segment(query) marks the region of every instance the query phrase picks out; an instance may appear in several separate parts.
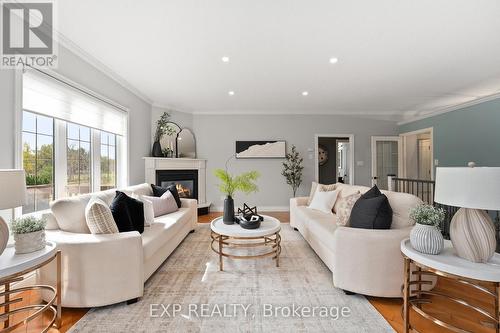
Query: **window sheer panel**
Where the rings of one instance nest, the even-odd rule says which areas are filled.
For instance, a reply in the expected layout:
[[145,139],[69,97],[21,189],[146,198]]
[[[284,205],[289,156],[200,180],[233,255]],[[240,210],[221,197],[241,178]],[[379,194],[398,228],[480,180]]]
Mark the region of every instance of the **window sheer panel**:
[[64,83],[33,70],[29,70],[23,76],[23,108],[28,111],[31,111],[59,119],[93,128],[108,132],[122,136],[126,136],[127,130],[127,112],[114,107],[110,104],[99,100],[83,92]]

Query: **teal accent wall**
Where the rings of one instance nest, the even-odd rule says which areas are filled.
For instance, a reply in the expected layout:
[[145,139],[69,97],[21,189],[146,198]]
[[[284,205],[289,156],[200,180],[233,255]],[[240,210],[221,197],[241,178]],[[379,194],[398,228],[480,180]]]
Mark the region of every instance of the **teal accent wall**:
[[432,117],[427,118],[399,126],[399,133],[404,133],[426,128],[433,127],[434,135],[434,158],[439,160],[439,166],[445,167],[452,166],[466,166],[468,161],[474,161],[479,166],[500,166],[500,98]]

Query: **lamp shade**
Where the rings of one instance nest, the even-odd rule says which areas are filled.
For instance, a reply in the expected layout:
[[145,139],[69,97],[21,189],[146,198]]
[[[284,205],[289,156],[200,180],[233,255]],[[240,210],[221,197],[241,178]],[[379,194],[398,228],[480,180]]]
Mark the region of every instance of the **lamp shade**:
[[438,167],[436,170],[436,177],[434,201],[441,204],[458,207],[475,209],[492,210],[500,210],[500,167]]
[[8,209],[17,207],[21,206],[26,203],[26,193],[27,195],[26,187],[25,174],[24,170],[12,169],[0,170],[0,209]]

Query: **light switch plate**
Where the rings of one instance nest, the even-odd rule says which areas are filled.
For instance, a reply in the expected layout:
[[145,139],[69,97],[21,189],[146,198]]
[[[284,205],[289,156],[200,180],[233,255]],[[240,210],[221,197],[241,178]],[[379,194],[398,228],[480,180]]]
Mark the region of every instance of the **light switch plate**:
[[360,167],[363,166],[364,166],[364,161],[356,161],[356,166]]

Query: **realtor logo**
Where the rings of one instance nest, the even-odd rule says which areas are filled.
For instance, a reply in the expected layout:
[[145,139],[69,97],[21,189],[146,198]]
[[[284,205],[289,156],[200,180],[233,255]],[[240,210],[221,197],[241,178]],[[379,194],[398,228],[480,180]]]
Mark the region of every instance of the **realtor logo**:
[[32,0],[28,2],[22,2],[18,1],[14,2],[2,1],[1,6],[2,31],[1,35],[2,41],[2,56],[1,67],[5,68],[9,68],[21,66],[46,67],[55,67],[55,61],[56,59],[53,35],[54,33],[54,2],[50,0],[41,2],[34,2],[37,0]]

